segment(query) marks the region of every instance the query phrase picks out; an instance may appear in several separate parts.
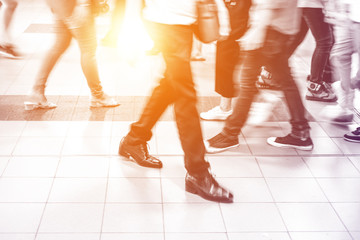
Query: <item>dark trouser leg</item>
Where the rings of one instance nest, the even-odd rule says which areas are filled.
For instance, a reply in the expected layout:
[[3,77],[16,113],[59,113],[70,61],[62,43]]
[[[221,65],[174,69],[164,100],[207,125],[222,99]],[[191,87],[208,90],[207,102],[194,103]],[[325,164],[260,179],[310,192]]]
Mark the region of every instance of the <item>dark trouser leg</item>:
[[222,96],[227,98],[231,98],[235,96],[234,81],[234,74],[235,68],[239,61],[240,50],[239,43],[235,41],[240,38],[246,31],[248,26],[248,15],[249,9],[251,5],[251,0],[235,0],[237,1],[225,2],[225,3],[229,13],[230,23],[231,27],[231,31],[229,36],[226,40],[217,42],[216,58],[216,62],[215,91]]
[[326,65],[328,64],[330,52],[334,42],[332,30],[330,25],[324,21],[324,15],[321,8],[303,8],[303,15],[307,24],[311,31],[314,37],[316,42],[316,46],[312,57],[311,66],[311,76],[310,81],[318,83],[323,83],[323,76]]
[[285,43],[291,38],[291,36],[285,35],[277,31],[272,29],[268,29],[264,46],[263,51],[264,59],[266,59],[269,66],[271,66],[274,78],[278,79],[283,91],[290,114],[291,118],[290,122],[292,126],[292,134],[293,134],[299,137],[309,137],[309,127],[307,119],[305,117],[305,109],[302,102],[297,86],[291,74],[291,70],[289,66],[288,61],[289,56],[286,52],[287,48]]
[[234,71],[238,61],[240,49],[238,42],[232,39],[227,39],[229,40],[219,41],[217,44],[216,54],[215,87],[215,91],[224,97],[228,98],[232,98],[235,94],[233,78],[234,76]]
[[151,31],[150,34],[154,41],[155,45],[162,53],[166,64],[165,77],[154,90],[139,120],[131,125],[131,129],[126,138],[129,144],[143,143],[147,141],[151,138],[151,129],[158,120],[169,104],[174,103],[175,116],[181,142],[185,155],[185,166],[188,172],[193,175],[200,174],[209,168],[209,164],[204,160],[205,151],[199,117],[196,107],[196,94],[192,77],[190,65],[190,58],[193,35],[193,31],[190,26],[168,25],[149,23]]
[[222,133],[230,138],[237,138],[240,133],[241,129],[246,121],[252,103],[257,92],[257,89],[255,84],[262,65],[262,60],[260,50],[255,50],[253,51],[248,51],[244,52],[243,56],[243,60],[240,79],[240,87],[239,96],[235,100],[233,109],[233,113],[227,119]]

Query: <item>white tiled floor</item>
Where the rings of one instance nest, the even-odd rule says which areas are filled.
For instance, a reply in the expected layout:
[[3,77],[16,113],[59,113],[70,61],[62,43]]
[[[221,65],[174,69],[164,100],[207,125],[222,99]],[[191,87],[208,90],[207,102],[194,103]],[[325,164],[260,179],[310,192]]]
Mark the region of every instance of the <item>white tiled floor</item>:
[[[245,125],[239,139],[241,144],[238,148],[219,154],[206,156],[218,180],[234,192],[235,200],[234,204],[221,204],[210,202],[184,191],[184,177],[183,154],[178,138],[176,127],[173,121],[160,121],[154,129],[154,135],[149,144],[151,153],[159,157],[164,163],[164,169],[146,169],[127,161],[117,155],[118,144],[129,128],[130,121],[0,121],[0,240],[181,240],[360,240],[360,144],[345,142],[342,135],[359,124],[342,127],[319,121],[310,122],[315,148],[310,152],[274,148],[266,144],[266,137],[287,134],[290,128],[288,122],[266,122],[261,126]],[[14,35],[18,44],[27,55],[21,60],[0,59],[0,92],[1,96],[26,95],[31,86],[43,54],[50,46],[53,35],[48,33],[24,32],[31,24],[51,24],[51,14],[42,0],[25,0],[20,2],[14,25]],[[104,85],[110,94],[118,96],[146,96],[158,77],[162,59],[154,57],[140,57],[136,60],[99,46],[98,59]],[[78,50],[74,44],[61,60],[52,74],[47,91],[49,97],[61,95],[77,96],[88,95],[88,90],[78,62]],[[195,79],[200,96],[216,96],[213,90],[214,82],[212,68],[214,64],[214,45],[204,46],[207,62],[193,64]],[[312,38],[308,38],[292,60],[293,69],[301,91],[304,92],[305,85],[303,80],[309,69],[309,51],[313,46]],[[202,122],[205,139],[221,131],[223,123],[215,122]],[[315,117],[324,104],[305,102],[308,111]],[[109,16],[99,18],[100,24],[108,24]],[[99,37],[107,30],[100,29]],[[124,113],[133,111],[125,108]]]

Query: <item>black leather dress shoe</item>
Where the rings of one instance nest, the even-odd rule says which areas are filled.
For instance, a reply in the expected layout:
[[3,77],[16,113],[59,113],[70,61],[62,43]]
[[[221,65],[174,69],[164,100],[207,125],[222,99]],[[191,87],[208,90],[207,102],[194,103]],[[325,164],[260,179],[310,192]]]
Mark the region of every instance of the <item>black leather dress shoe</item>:
[[226,203],[233,203],[233,194],[228,190],[222,187],[215,179],[211,173],[207,172],[205,175],[199,176],[193,176],[187,173],[185,179],[185,190],[188,192],[199,195],[205,199],[212,201]]
[[139,165],[144,167],[155,168],[162,168],[162,162],[158,159],[150,155],[147,148],[147,144],[145,143],[140,144],[136,145],[131,145],[126,143],[126,140],[123,139],[120,144],[119,149],[119,155],[123,156],[135,162]]

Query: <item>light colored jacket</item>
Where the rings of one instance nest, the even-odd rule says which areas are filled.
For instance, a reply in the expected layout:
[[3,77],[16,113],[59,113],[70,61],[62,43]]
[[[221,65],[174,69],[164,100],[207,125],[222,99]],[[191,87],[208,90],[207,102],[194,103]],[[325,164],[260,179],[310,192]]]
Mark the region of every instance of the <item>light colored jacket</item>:
[[[191,25],[195,23],[197,19],[197,10],[196,6],[197,0],[145,0],[145,7],[143,13],[145,19],[155,22],[164,24],[175,25]],[[228,35],[230,31],[229,16],[223,0],[215,0],[218,8],[218,13],[220,25],[220,35]]]

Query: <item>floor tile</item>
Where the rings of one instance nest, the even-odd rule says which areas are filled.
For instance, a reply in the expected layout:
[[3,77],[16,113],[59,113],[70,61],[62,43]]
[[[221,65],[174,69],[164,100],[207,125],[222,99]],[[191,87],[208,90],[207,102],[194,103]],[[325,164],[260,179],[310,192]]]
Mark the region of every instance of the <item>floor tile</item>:
[[289,235],[286,233],[279,233],[267,232],[263,233],[259,232],[260,233],[230,233],[228,234],[229,238],[229,240],[245,240],[243,239],[250,240],[269,240],[273,239],[280,240],[290,240]]
[[328,202],[320,187],[314,179],[304,178],[269,178],[266,180],[273,197],[276,202]]
[[56,233],[50,233],[52,234],[46,233],[39,233],[41,234],[37,234],[37,236],[35,240],[99,240],[100,236],[100,233],[96,234],[72,233],[60,233],[62,234]]
[[353,237],[353,240],[360,240],[360,232],[351,232],[351,236]]
[[0,232],[0,240],[34,240],[35,238],[35,234],[20,234],[22,233],[16,234],[17,233],[13,234],[1,234]]
[[260,169],[254,157],[227,156],[221,156],[207,155],[206,159],[210,162],[212,171],[219,177],[262,177]]
[[108,155],[110,152],[110,137],[67,137],[65,141],[64,146],[62,152],[63,155]]
[[174,155],[172,156],[159,156],[160,160],[163,162],[163,168],[162,168],[160,173],[162,177],[167,178],[171,178],[173,177],[177,178],[181,177],[184,178],[186,174],[186,170],[184,164],[184,156],[180,155]]
[[26,155],[33,156],[55,155],[59,155],[63,147],[64,142],[65,138],[63,137],[21,137],[14,150],[13,155],[18,156],[22,156]]
[[[120,177],[136,177],[149,178],[153,178],[160,177],[160,171],[159,169],[149,168],[142,167],[133,162],[129,161],[126,158],[118,156],[120,157],[112,157],[110,160],[109,178]],[[161,157],[161,159],[164,163],[164,157]]]
[[45,204],[35,203],[0,203],[0,233],[36,233],[38,228]]
[[128,133],[130,129],[130,124],[133,122],[127,121],[113,121],[112,124],[111,132],[111,136],[124,137]]
[[39,233],[100,233],[101,228],[104,204],[71,203],[47,203],[45,211],[39,229]]
[[332,202],[360,202],[360,192],[358,191],[360,187],[360,179],[358,178],[329,178],[325,179],[318,179],[318,181],[325,194],[331,203]]
[[341,219],[344,223],[347,229],[348,230],[352,232],[360,232],[360,213],[359,215],[360,209],[360,203],[334,203],[333,206],[335,210],[338,214]]
[[228,239],[225,233],[166,233],[165,235],[165,239],[168,240],[184,240],[182,239],[191,240],[226,240]]
[[112,122],[106,121],[101,122],[97,121],[71,121],[69,125],[69,130],[68,128],[67,136],[76,137],[76,136],[81,137],[107,137],[112,135]]
[[343,149],[338,147],[334,142],[333,139],[327,137],[325,138],[316,138],[312,137],[312,139],[314,146],[313,150],[309,151],[296,150],[299,154],[300,155],[311,155],[324,154],[328,155],[343,154]]
[[163,228],[162,207],[160,204],[106,204],[102,232],[105,233],[158,233],[163,232]]
[[250,202],[254,203],[261,202],[274,202],[272,197],[265,181],[263,178],[217,178],[220,183],[234,194],[234,202]]
[[74,177],[72,178],[79,177],[98,177],[103,178],[108,176],[109,161],[109,157],[105,156],[70,156],[68,157],[61,157],[57,172],[55,177]]
[[320,240],[318,239],[325,240],[350,240],[352,239],[348,232],[344,232],[290,232],[290,234],[293,240],[305,240],[303,239],[312,240]]
[[347,141],[342,138],[333,138],[332,140],[335,142],[344,154],[360,154],[360,152],[359,143],[351,142]]
[[218,204],[208,203],[204,204],[198,203],[194,203],[192,204],[164,204],[164,216],[165,232],[182,233],[205,232],[225,232],[225,228],[223,220],[222,221],[221,211]]
[[158,153],[164,155],[182,155],[183,151],[181,145],[177,128],[175,123],[171,121],[172,122],[168,122],[162,121],[157,124],[155,130],[154,134],[156,137]]
[[344,157],[339,157],[333,156],[335,157],[305,157],[303,158],[315,178],[316,177],[360,177],[360,173],[349,160],[348,158]]
[[334,138],[342,138],[344,135],[345,134],[349,132],[353,129],[355,125],[345,125],[333,124],[325,122],[319,122],[319,125],[322,127],[329,137]]
[[59,157],[12,157],[9,162],[3,174],[4,177],[54,177],[59,163]]
[[228,205],[221,205],[222,212],[227,231],[227,232],[231,233],[240,232],[277,232],[286,230],[285,226],[277,209],[274,203],[235,203]]
[[348,158],[350,159],[353,164],[358,170],[360,173],[360,157],[356,157],[350,156]]
[[46,202],[49,195],[53,179],[47,178],[30,178],[32,179],[26,178],[0,178],[0,191],[1,193],[0,198],[0,202]]
[[159,178],[113,178],[109,180],[106,201],[109,203],[161,203],[161,186]]
[[163,234],[161,233],[103,233],[101,236],[101,240],[116,240],[120,239],[133,240],[164,240]]
[[60,202],[58,203],[66,202],[79,203],[77,202],[98,203],[104,203],[105,199],[107,184],[107,179],[101,178],[55,178],[49,198],[49,202]]
[[24,121],[0,121],[0,136],[5,137],[16,137],[20,136],[23,131],[26,124],[26,122]]
[[287,157],[275,156],[273,157],[258,157],[256,158],[259,164],[262,174],[266,177],[284,177],[288,178],[295,177],[313,177],[309,169],[304,162],[300,157]]
[[328,231],[344,231],[346,230],[342,223],[329,203],[278,203],[277,205],[283,218],[288,230],[291,232],[296,231],[308,232],[319,231],[325,232]]
[[66,136],[69,126],[69,122],[61,121],[29,121],[31,122],[27,122],[25,127],[22,133],[22,136],[29,137],[59,137]]
[[18,141],[18,137],[0,137],[0,155],[11,155],[13,152]]
[[10,157],[0,157],[0,177],[1,177],[4,171],[7,166],[10,159]]

